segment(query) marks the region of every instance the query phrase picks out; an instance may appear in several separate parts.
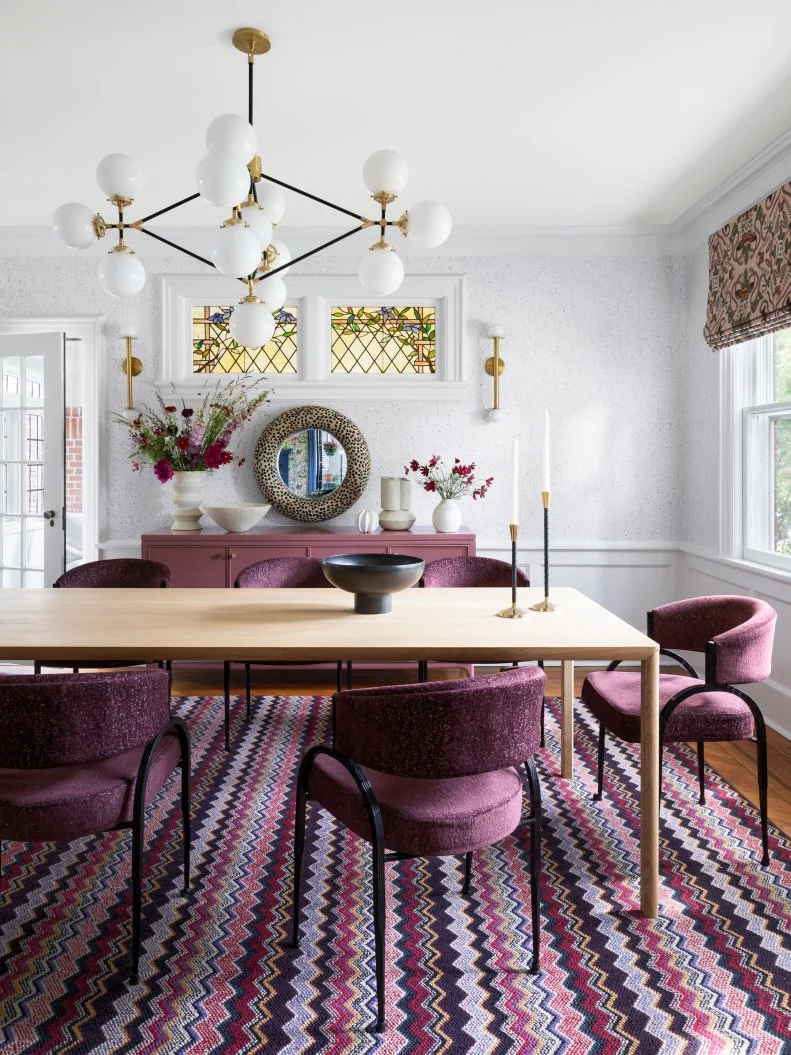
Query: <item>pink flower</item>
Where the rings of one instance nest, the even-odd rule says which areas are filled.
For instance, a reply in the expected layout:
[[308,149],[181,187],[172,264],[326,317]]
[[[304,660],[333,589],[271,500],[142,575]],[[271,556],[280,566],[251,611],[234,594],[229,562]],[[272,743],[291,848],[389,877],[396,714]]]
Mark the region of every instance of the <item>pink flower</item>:
[[170,463],[165,457],[154,464],[153,470],[156,477],[163,484],[167,482],[173,477],[174,473]]

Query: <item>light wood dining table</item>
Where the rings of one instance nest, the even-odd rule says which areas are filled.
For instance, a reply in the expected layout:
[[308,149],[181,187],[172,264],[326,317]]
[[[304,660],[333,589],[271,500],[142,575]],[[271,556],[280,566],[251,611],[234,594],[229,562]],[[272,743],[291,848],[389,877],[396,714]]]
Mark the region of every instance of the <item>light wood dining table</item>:
[[658,703],[659,667],[658,644],[572,587],[552,590],[555,612],[529,612],[530,605],[542,599],[542,589],[520,588],[518,602],[526,612],[524,619],[498,619],[495,614],[511,601],[509,590],[482,588],[406,590],[393,596],[392,612],[386,615],[355,615],[352,595],[336,589],[225,590],[221,589],[0,589],[0,660],[141,660],[307,660],[451,661],[479,664],[537,660],[561,662],[561,778],[573,776],[574,661],[632,660],[640,663],[642,687],[640,904],[643,916],[654,919],[658,913],[659,708]]

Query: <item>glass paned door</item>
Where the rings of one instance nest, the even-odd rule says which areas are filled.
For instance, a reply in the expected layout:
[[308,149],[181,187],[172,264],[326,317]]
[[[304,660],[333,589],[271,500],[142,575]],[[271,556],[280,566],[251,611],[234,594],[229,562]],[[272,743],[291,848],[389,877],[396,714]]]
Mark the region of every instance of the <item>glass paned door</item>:
[[64,570],[65,536],[64,495],[64,335],[59,333],[0,336],[0,584],[4,587],[49,587]]

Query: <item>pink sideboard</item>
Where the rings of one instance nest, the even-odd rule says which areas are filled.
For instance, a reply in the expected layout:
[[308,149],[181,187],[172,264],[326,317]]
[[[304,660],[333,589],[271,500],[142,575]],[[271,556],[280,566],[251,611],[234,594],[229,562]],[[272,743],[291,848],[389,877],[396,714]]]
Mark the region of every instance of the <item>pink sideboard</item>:
[[141,554],[143,558],[159,561],[171,568],[171,587],[231,587],[239,572],[252,563],[273,557],[302,556],[323,557],[338,553],[393,553],[417,556],[429,561],[450,556],[474,556],[476,552],[476,536],[463,527],[459,533],[436,533],[433,528],[416,526],[410,531],[377,531],[368,535],[342,526],[294,525],[256,528],[244,533],[227,533],[218,528],[208,527],[196,532],[175,532],[168,530],[142,535]]

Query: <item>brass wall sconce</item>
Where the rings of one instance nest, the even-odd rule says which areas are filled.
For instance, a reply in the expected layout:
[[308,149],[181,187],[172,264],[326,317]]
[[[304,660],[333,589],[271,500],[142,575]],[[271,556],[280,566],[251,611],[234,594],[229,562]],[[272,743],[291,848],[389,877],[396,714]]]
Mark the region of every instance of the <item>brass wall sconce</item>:
[[499,379],[505,368],[505,364],[500,356],[500,342],[503,336],[502,330],[498,328],[492,330],[490,335],[493,342],[493,354],[485,362],[485,372],[493,378],[493,403],[489,411],[490,419],[495,420],[500,417],[501,409],[499,395]]
[[127,396],[124,417],[134,416],[135,412],[133,397],[133,378],[137,376],[142,372],[143,366],[141,360],[132,354],[133,341],[137,338],[137,328],[132,326],[127,326],[123,334],[126,346],[126,355],[121,366],[127,377]]

